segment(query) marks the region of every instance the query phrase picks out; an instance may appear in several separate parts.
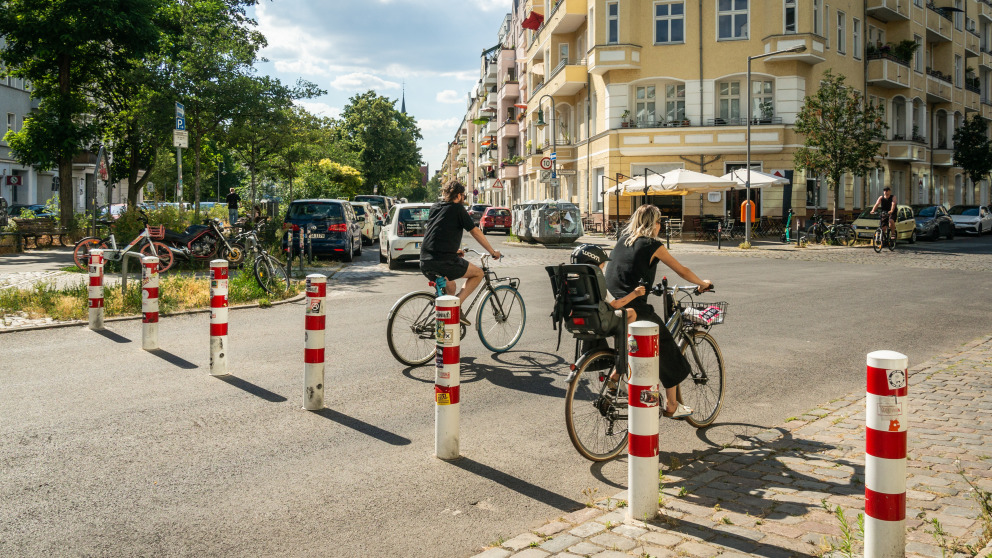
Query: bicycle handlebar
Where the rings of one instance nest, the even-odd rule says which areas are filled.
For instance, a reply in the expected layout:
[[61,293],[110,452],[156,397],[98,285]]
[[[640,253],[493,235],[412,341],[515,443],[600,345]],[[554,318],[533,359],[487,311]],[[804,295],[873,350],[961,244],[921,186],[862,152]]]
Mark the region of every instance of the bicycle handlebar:
[[657,284],[649,290],[654,296],[660,296],[666,292],[672,293],[681,292],[690,293],[695,296],[706,292],[715,293],[715,285],[711,283],[710,288],[705,291],[701,291],[698,285],[672,286],[666,286],[664,282]]

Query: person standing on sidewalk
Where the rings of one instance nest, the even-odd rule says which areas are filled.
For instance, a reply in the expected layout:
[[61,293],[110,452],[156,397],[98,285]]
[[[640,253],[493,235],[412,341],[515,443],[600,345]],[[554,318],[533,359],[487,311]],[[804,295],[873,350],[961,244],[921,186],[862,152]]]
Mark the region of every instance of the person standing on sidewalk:
[[[436,203],[430,208],[420,255],[420,267],[423,274],[429,278],[434,274],[444,277],[447,281],[445,289],[446,294],[458,296],[461,305],[481,283],[484,274],[480,268],[464,259],[464,251],[460,248],[463,230],[469,232],[478,243],[497,260],[501,257],[500,252],[492,247],[487,238],[475,224],[463,205],[465,186],[454,180],[442,188],[441,196],[444,201]],[[462,290],[456,294],[456,286],[455,279],[467,278]],[[468,320],[463,316],[461,322],[469,324]]]
[[[642,284],[654,285],[657,263],[662,262],[684,279],[697,285],[701,293],[713,287],[711,281],[699,279],[691,270],[680,263],[670,254],[658,237],[661,227],[661,212],[655,205],[642,205],[635,212],[621,233],[610,258],[611,262],[606,271],[607,289],[614,298],[622,299],[632,293]],[[666,405],[662,415],[671,418],[681,418],[692,414],[693,410],[677,402],[676,388],[690,373],[690,367],[671,334],[665,326],[664,319],[657,314],[648,302],[648,294],[643,294],[624,305],[636,312],[637,319],[650,321],[659,325],[659,364],[660,380],[666,391]]]
[[229,213],[229,222],[232,227],[235,224],[238,218],[238,204],[241,200],[240,195],[236,193],[234,188],[231,188],[228,195],[226,197]]

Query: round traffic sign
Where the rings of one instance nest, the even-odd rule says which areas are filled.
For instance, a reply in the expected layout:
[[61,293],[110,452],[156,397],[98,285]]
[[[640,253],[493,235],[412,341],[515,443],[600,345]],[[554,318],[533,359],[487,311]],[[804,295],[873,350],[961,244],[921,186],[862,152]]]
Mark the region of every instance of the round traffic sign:
[[552,168],[552,161],[549,157],[545,157],[541,159],[540,163],[540,167],[545,170],[548,170]]

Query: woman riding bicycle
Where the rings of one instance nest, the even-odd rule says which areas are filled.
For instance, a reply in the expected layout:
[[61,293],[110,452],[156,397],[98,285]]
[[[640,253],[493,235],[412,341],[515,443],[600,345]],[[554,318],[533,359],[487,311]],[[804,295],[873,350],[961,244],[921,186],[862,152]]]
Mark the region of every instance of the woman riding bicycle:
[[[712,287],[711,281],[700,279],[688,268],[681,264],[671,255],[658,238],[661,228],[661,212],[655,205],[642,205],[634,213],[622,231],[611,255],[611,261],[606,270],[607,289],[614,298],[621,299],[633,292],[640,286],[653,284],[658,262],[663,263],[684,279],[697,285],[701,293]],[[636,297],[624,306],[635,311],[638,319],[653,322],[659,325],[659,369],[661,382],[666,391],[666,406],[662,415],[671,418],[681,418],[693,414],[691,409],[677,402],[676,388],[690,373],[690,367],[662,319],[648,302],[648,294]]]

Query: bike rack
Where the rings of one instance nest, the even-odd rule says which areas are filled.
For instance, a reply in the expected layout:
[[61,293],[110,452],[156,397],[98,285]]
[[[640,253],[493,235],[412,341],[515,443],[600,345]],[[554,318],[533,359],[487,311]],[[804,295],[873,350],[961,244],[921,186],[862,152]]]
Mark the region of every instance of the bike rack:
[[131,258],[136,259],[138,264],[137,275],[138,280],[140,280],[143,268],[142,261],[142,254],[137,252],[128,252],[122,255],[121,264],[121,289],[122,295],[126,293],[126,289],[128,272],[128,259]]

